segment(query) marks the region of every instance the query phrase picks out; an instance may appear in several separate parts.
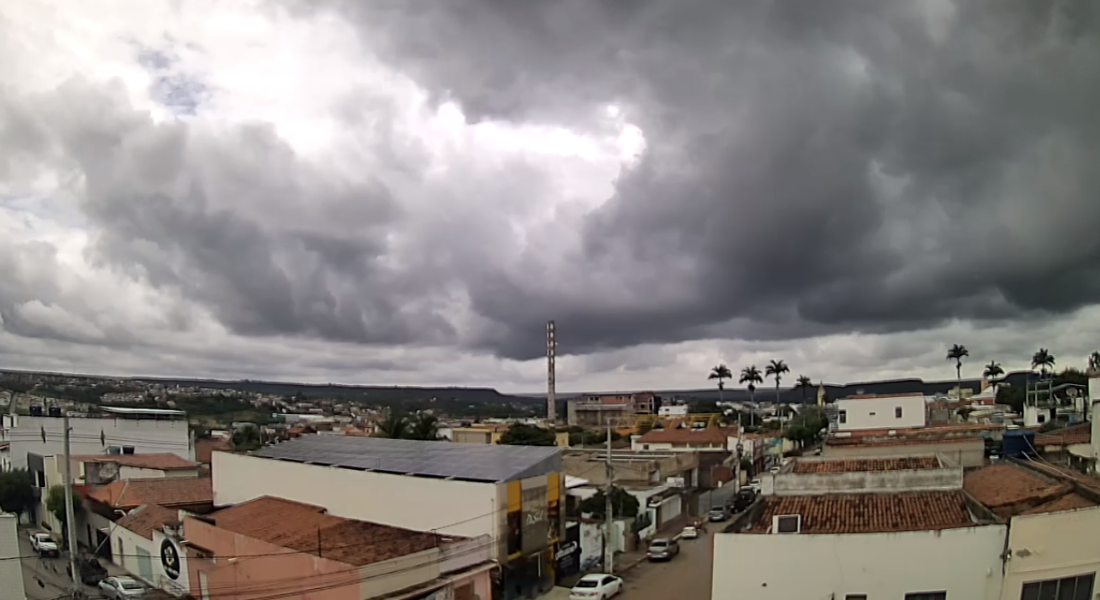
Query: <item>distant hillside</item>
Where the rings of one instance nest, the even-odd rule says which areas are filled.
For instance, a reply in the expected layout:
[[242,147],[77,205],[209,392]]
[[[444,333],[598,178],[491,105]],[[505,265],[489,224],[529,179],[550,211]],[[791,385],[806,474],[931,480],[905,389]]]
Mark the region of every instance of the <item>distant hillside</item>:
[[539,399],[503,394],[493,388],[382,386],[327,384],[310,384],[248,380],[234,381],[147,378],[133,380],[166,385],[193,386],[214,389],[224,389],[284,396],[300,396],[306,399],[319,398],[333,398],[384,403],[397,400],[408,401],[428,400],[433,398],[480,403],[534,403]]

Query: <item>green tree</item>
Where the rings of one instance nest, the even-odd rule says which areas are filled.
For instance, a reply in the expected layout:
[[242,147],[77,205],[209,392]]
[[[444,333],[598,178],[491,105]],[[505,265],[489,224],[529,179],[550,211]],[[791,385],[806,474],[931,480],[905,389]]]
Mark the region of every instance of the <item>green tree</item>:
[[988,380],[992,382],[1004,375],[1004,371],[1000,364],[996,361],[992,361],[987,365],[986,365],[983,372],[983,376]]
[[1014,412],[1018,414],[1022,412],[1025,399],[1025,389],[1020,387],[1014,387],[1007,385],[998,385],[996,403],[1010,406]]
[[804,406],[797,416],[793,418],[788,426],[786,434],[787,439],[798,442],[804,445],[818,440],[823,432],[828,426],[828,420],[824,410],[815,405]]
[[775,382],[775,388],[776,404],[780,404],[780,392],[781,376],[791,371],[783,360],[776,360],[772,359],[766,367],[765,370],[766,375],[774,378]]
[[812,380],[807,376],[803,375],[799,375],[797,379],[797,383],[796,387],[800,388],[802,392],[802,399],[805,404],[807,398],[806,394],[807,390],[812,387]]
[[1036,352],[1034,353],[1031,363],[1032,368],[1039,367],[1043,375],[1046,375],[1048,368],[1053,369],[1055,362],[1055,357],[1045,348],[1041,348]]
[[727,379],[732,379],[732,374],[729,368],[724,364],[720,364],[712,368],[708,376],[708,380],[717,380],[717,385],[719,393],[719,402],[723,402],[724,381]]
[[251,423],[245,423],[237,427],[230,436],[229,441],[229,446],[235,451],[251,451],[259,449],[263,444],[260,428],[256,425]]
[[552,446],[556,446],[556,436],[554,432],[548,429],[530,425],[517,423],[510,426],[501,436],[498,443],[502,445]]
[[16,469],[5,472],[0,472],[0,507],[3,511],[20,515],[32,508],[35,502],[33,487],[33,480],[29,471],[22,469]]
[[439,430],[438,418],[431,414],[424,412],[419,412],[406,429],[406,439],[419,440],[434,441],[439,439]]
[[969,352],[965,346],[958,344],[954,344],[949,350],[946,356],[947,360],[953,360],[956,362],[957,380],[957,388],[958,398],[962,399],[961,378],[961,371],[962,359],[969,356]]
[[[47,493],[46,509],[62,524],[62,534],[67,546],[67,518],[65,506],[65,487],[62,485],[55,485],[50,487]],[[78,514],[82,506],[82,499],[79,493],[74,490],[72,494],[72,500],[74,515]]]
[[[755,404],[755,395],[756,385],[763,382],[763,378],[761,372],[755,365],[751,365],[742,369],[739,378],[739,383],[748,384],[747,388],[750,393],[750,402]],[[753,424],[753,418],[755,413],[754,409],[750,414],[750,425]]]
[[376,433],[378,437],[393,439],[402,439],[406,437],[410,426],[408,418],[402,413],[398,411],[390,410],[385,419],[377,424],[377,429]]
[[[638,500],[633,496],[620,487],[612,486],[611,495],[612,514],[616,517],[637,517],[640,507]],[[578,510],[583,514],[591,513],[593,518],[602,519],[606,517],[606,493],[601,489],[578,505]]]

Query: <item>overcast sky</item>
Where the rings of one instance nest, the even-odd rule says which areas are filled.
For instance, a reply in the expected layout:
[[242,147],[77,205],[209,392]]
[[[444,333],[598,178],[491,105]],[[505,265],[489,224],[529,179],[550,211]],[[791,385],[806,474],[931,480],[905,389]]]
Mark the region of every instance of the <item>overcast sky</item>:
[[735,369],[781,357],[798,373],[832,382],[891,377],[953,378],[945,349],[960,342],[972,352],[963,374],[975,377],[990,359],[1021,369],[1039,346],[1048,347],[1062,366],[1080,366],[1100,344],[1100,4],[1091,0],[1036,2],[1027,0],[778,2],[745,0],[556,0],[186,1],[0,0],[0,367],[104,373],[384,384],[485,385],[512,392],[545,389],[545,322],[557,320],[559,390],[701,387],[718,361]]

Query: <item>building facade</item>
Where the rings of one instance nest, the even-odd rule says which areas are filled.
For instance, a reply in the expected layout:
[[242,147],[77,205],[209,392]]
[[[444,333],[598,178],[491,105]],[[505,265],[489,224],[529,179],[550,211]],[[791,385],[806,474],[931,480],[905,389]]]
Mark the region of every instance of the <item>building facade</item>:
[[837,416],[837,427],[838,431],[877,429],[903,429],[924,427],[927,421],[924,395],[915,394],[911,395],[873,396],[854,396],[836,401]]
[[13,514],[0,512],[0,600],[26,600],[22,563],[20,558],[21,550],[19,542],[18,517]]

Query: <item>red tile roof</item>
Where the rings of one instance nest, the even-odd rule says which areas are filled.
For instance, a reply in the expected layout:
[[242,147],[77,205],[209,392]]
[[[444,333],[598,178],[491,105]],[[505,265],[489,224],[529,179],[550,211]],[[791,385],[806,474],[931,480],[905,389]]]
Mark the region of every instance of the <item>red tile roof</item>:
[[167,507],[213,503],[213,492],[210,477],[174,477],[170,478],[140,479],[116,481],[108,485],[96,489],[88,494],[89,498],[115,508],[134,508],[147,504],[155,504]]
[[223,438],[211,438],[209,439],[200,439],[195,441],[195,451],[196,461],[203,464],[212,464],[212,452],[219,451],[228,452],[231,450],[227,439]]
[[834,534],[891,532],[946,529],[971,526],[975,524],[962,492],[926,492],[898,494],[846,494],[810,496],[766,497],[762,509],[747,533],[767,533],[771,526],[773,516],[797,514],[801,516],[801,532],[808,534]]
[[171,453],[152,453],[148,454],[91,455],[73,456],[73,460],[80,463],[93,462],[99,463],[112,462],[117,463],[121,466],[167,471],[176,470],[198,470],[198,463],[192,462]]
[[939,462],[935,457],[927,456],[923,457],[909,457],[810,461],[800,460],[795,462],[793,473],[800,474],[835,473],[872,472],[907,470],[924,470],[940,468]]
[[178,521],[178,511],[153,504],[143,506],[133,510],[116,522],[117,526],[126,529],[147,539],[152,539],[152,532],[166,523]]
[[728,438],[731,434],[730,429],[715,427],[696,429],[686,428],[676,428],[654,429],[646,433],[639,438],[639,443],[666,443],[691,445],[696,444],[707,446],[720,445],[725,448]]
[[1048,478],[1023,467],[1009,463],[1000,463],[967,473],[964,478],[964,489],[979,502],[1002,516],[1015,514],[1058,498],[1070,492],[1073,487],[1069,484]]
[[273,497],[265,496],[221,510],[207,516],[217,527],[269,543],[357,566],[371,564],[434,548],[440,545],[442,538],[433,534],[327,515],[324,508]]
[[1046,503],[1021,513],[1026,515],[1035,514],[1041,514],[1059,512],[1084,508],[1089,508],[1097,506],[1097,503],[1076,493],[1069,493],[1055,500]]
[[1091,430],[1091,423],[1086,422],[1043,433],[1037,433],[1034,439],[1034,443],[1037,447],[1042,446],[1064,446],[1076,444],[1090,444],[1092,439]]
[[947,436],[897,436],[865,437],[854,437],[840,438],[830,437],[826,439],[825,444],[833,447],[848,446],[887,447],[896,446],[958,443],[969,442],[984,445],[984,440],[978,435],[949,435]]

